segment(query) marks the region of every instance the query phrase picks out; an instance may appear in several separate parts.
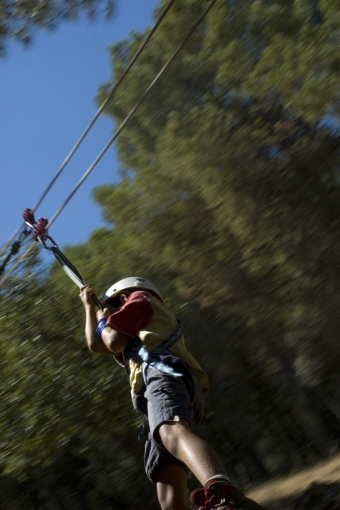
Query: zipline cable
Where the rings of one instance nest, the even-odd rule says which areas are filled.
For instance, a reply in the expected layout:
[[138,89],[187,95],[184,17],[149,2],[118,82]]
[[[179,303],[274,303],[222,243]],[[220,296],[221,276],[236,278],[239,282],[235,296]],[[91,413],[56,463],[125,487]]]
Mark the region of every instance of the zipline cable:
[[[173,53],[166,63],[147,88],[139,100],[129,113],[106,145],[84,174],[70,194],[48,223],[47,228],[51,226],[85,180],[109,148],[119,135],[124,127],[140,106],[150,91],[161,77],[195,31],[213,7],[217,0],[211,0],[211,2],[192,27],[188,31],[184,39]],[[32,243],[5,275],[0,282],[0,287],[6,281],[8,277],[26,257],[32,250],[36,243]]]
[[183,40],[147,88],[142,96],[123,121],[115,132],[112,137],[79,181],[73,190],[49,222],[48,227],[50,227],[68,203],[85,180],[92,171],[109,148],[119,135],[127,123],[136,112],[141,105],[148,94],[176,57],[177,55],[200,24],[206,16],[217,0],[212,0],[210,4],[193,26],[189,30]]
[[[93,118],[84,131],[59,168],[51,181],[35,205],[32,209],[33,213],[37,209],[48,193],[82,142],[115,93],[146,46],[176,0],[171,0],[162,12],[158,20],[131,60],[121,76],[112,88],[108,96],[97,111]],[[0,256],[8,247],[18,234],[25,226],[24,222],[12,235],[10,238],[0,250]]]

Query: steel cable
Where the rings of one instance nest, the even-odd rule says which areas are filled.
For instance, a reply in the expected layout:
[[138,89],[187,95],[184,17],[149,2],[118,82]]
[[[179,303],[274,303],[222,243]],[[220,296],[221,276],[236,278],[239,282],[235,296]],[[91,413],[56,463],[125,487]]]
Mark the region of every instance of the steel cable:
[[[70,160],[88,133],[113,96],[140,55],[156,31],[171,7],[176,0],[171,0],[162,12],[159,18],[154,26],[131,60],[128,65],[111,90],[108,96],[97,111],[93,118],[67,156],[51,181],[37,202],[32,209],[33,213],[38,208]],[[12,235],[8,241],[3,246],[0,250],[0,257],[22,229],[26,226],[24,222]]]
[[[145,98],[181,50],[191,36],[207,15],[216,2],[218,0],[212,0],[208,6],[195,23],[188,31],[184,39],[172,54],[166,63],[147,88],[137,103],[131,110],[115,132],[112,137],[79,181],[73,190],[61,206],[53,216],[47,227],[50,227],[74,195],[81,185],[92,171],[111,145],[119,135],[122,130],[130,119],[138,109],[143,102]],[[8,277],[26,257],[32,250],[36,243],[32,243],[2,279],[0,282],[0,287],[6,281]]]

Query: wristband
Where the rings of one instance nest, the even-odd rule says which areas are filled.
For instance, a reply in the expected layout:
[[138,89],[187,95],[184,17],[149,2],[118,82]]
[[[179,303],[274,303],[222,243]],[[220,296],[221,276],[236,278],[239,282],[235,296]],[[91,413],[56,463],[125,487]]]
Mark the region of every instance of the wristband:
[[97,324],[97,328],[95,332],[100,336],[105,327],[106,327],[107,319],[103,318],[99,320]]

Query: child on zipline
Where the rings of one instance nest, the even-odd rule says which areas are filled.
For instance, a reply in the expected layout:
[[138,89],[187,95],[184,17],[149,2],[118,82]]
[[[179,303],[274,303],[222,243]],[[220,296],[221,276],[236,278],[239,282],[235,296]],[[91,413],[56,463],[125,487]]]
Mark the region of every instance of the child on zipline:
[[196,360],[186,349],[180,323],[166,306],[160,293],[153,284],[140,277],[128,277],[112,285],[101,299],[104,309],[96,312],[93,298],[95,290],[87,286],[81,289],[80,296],[86,313],[85,335],[90,351],[114,356],[117,362],[128,369],[134,408],[148,417],[150,430],[145,447],[145,470],[150,481],[156,485],[158,498],[162,510],[189,510],[186,494],[188,470],[192,472],[204,487],[191,493],[190,501],[204,508],[224,510],[263,510],[258,504],[245,497],[242,492],[233,486],[217,454],[212,447],[192,432],[192,426],[199,422],[203,416],[202,393],[208,390],[208,378]]

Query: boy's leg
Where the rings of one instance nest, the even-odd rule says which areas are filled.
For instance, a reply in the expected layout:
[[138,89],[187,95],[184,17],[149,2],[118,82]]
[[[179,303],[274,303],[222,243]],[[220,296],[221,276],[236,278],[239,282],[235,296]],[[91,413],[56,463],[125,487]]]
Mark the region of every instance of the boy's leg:
[[157,480],[156,482],[158,499],[162,510],[189,510],[186,493],[187,485],[187,472],[179,464],[167,464],[161,468],[157,476]]
[[185,464],[201,483],[204,486],[209,479],[217,474],[227,475],[222,463],[214,449],[202,439],[196,435],[190,430],[190,426],[186,420],[181,419],[179,422],[164,423],[159,427],[158,432],[162,444],[171,454]]
[[[194,382],[199,378],[192,376],[187,378],[177,379],[151,367],[147,369],[145,397],[147,401],[151,440],[148,445],[158,445],[157,450],[164,453],[156,459],[157,463],[151,462],[153,455],[147,455],[148,463],[152,468],[146,470],[151,481],[155,483],[152,474],[157,466],[162,468],[160,461],[162,457],[163,467],[167,464],[176,464],[177,459],[183,469],[187,468],[192,471],[204,487],[205,498],[210,499],[215,493],[218,501],[228,501],[226,495],[230,494],[235,502],[234,507],[245,510],[263,510],[260,506],[248,499],[237,489],[232,485],[218,456],[214,449],[203,440],[191,432],[191,425],[198,423],[201,412],[200,404],[202,395],[200,385]],[[166,452],[170,458],[164,463]],[[224,508],[231,508],[226,504]],[[190,379],[189,384],[184,383]]]
[[150,481],[156,485],[158,498],[162,510],[189,510],[187,499],[187,483],[188,471],[185,465],[177,459],[166,449],[155,441],[150,432],[145,444],[144,459],[144,464],[146,473]]
[[214,449],[198,436],[192,433],[186,420],[180,420],[179,422],[165,423],[161,424],[158,430],[159,437],[164,447],[176,458],[185,464],[201,483],[204,487],[204,490],[196,491],[196,496],[190,499],[199,506],[203,503],[200,502],[204,493],[204,500],[209,500],[212,504],[211,508],[221,508],[219,501],[225,501],[225,508],[241,508],[244,510],[263,510],[261,506],[243,495],[243,493],[233,486],[227,476],[223,465]]

